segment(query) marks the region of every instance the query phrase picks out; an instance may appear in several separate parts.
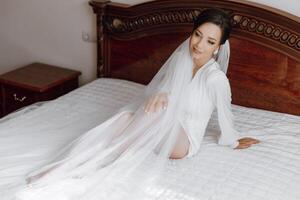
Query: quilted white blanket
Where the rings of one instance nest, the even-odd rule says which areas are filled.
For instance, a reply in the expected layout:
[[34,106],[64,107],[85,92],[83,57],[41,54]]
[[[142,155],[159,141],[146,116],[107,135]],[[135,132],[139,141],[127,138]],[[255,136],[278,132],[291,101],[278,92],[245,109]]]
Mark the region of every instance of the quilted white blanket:
[[[242,107],[233,105],[233,110],[236,120],[236,127],[242,134],[247,132],[249,136],[254,136],[261,140],[261,143],[245,150],[234,150],[216,144],[219,129],[217,121],[217,115],[214,113],[208,127],[207,132],[199,153],[195,157],[170,161],[165,172],[165,176],[155,188],[149,188],[149,192],[154,199],[165,200],[267,200],[300,200],[300,117],[296,116]],[[131,82],[120,80],[103,78],[95,81],[53,101],[28,107],[1,120],[0,125],[0,200],[12,200],[12,195],[19,185],[26,172],[36,169],[43,165],[66,144],[88,130],[102,122],[111,116],[120,108],[131,100],[144,86]],[[12,157],[19,157],[18,162],[9,162]],[[36,148],[45,149],[36,154]],[[29,139],[31,146],[26,145]],[[35,137],[27,137],[29,133]],[[17,136],[19,141],[15,141]]]

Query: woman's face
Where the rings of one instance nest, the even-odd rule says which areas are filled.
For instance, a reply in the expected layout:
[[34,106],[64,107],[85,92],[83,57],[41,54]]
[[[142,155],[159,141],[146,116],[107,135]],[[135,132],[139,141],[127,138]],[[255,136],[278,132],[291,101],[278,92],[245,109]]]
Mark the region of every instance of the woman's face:
[[206,62],[212,58],[213,54],[219,47],[220,42],[222,34],[221,28],[218,26],[212,23],[204,23],[196,29],[194,31],[191,37],[189,45],[190,51],[192,57],[194,62],[198,65],[196,66],[201,66],[205,64]]

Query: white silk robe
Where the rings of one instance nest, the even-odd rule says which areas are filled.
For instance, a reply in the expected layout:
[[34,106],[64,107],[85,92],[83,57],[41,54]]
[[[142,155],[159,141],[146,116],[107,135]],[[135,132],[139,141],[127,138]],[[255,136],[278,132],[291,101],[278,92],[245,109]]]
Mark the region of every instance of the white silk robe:
[[217,64],[214,59],[211,59],[208,64],[199,69],[193,77],[184,94],[185,98],[184,104],[182,114],[178,116],[178,120],[180,121],[189,139],[190,147],[188,156],[194,155],[199,149],[210,118],[215,108],[217,109],[219,123],[221,130],[221,134],[218,141],[219,145],[227,145],[233,148],[237,147],[239,143],[238,144],[239,133],[235,130],[233,122],[233,116],[231,110],[231,92],[229,82],[225,74],[219,69]]

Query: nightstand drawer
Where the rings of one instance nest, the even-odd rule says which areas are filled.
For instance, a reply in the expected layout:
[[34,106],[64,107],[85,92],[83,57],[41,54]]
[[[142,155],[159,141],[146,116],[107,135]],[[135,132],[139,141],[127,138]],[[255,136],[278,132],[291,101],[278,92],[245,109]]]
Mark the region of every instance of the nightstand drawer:
[[19,68],[1,75],[0,76],[1,91],[0,94],[0,117],[5,115],[20,108],[31,104],[40,101],[46,101],[54,99],[71,91],[78,87],[78,78],[81,72],[73,70],[45,64],[41,63],[35,63]]
[[31,104],[35,102],[38,94],[35,92],[30,91],[25,89],[18,88],[13,86],[5,85],[3,85],[3,89],[4,99],[3,103],[6,109],[5,109],[7,113],[8,113],[15,110],[20,108]]

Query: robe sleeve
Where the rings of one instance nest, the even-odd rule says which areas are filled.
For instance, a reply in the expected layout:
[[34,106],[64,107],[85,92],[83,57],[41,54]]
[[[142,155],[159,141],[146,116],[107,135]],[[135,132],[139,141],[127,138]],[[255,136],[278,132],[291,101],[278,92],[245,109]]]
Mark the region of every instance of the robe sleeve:
[[215,107],[217,108],[218,120],[221,131],[221,134],[218,140],[218,144],[230,146],[232,148],[236,148],[239,144],[238,140],[239,138],[239,133],[235,130],[234,125],[234,118],[231,109],[231,91],[229,82],[226,76],[223,72],[219,71],[219,72],[213,74],[213,76],[209,79],[208,83],[209,93],[211,99]]

